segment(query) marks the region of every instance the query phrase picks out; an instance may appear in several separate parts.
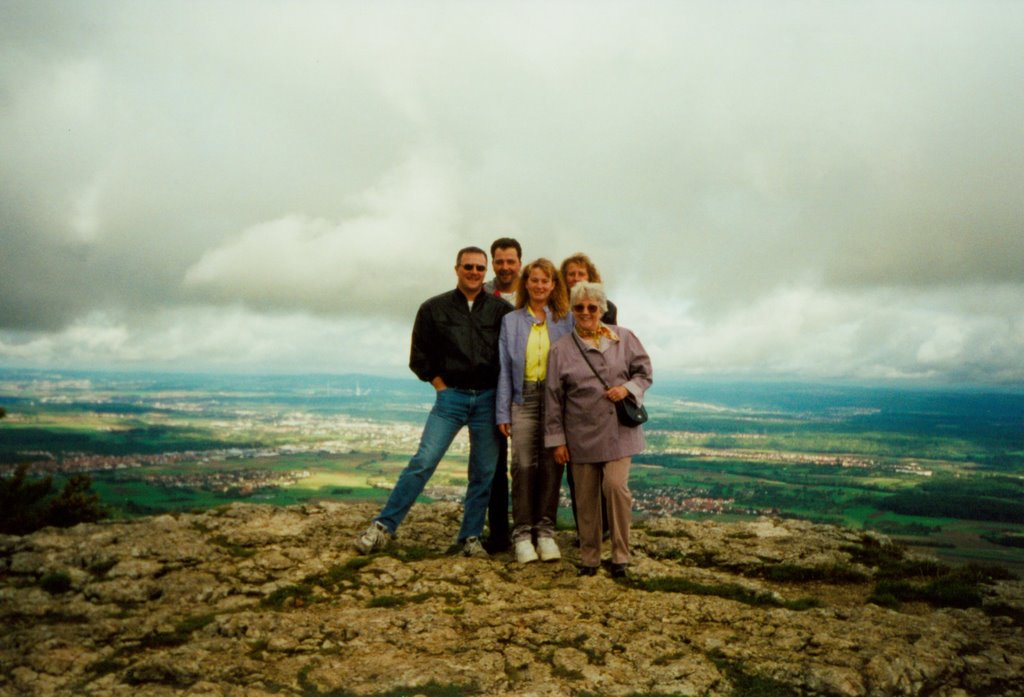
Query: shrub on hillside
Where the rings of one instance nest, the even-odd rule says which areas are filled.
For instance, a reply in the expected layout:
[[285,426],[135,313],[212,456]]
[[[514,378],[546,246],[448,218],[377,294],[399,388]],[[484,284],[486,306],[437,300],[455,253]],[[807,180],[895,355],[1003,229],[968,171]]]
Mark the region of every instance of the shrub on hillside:
[[91,478],[86,475],[77,475],[68,480],[62,489],[54,494],[53,477],[47,476],[41,479],[28,480],[28,464],[21,464],[10,478],[0,480],[0,533],[23,535],[47,526],[69,527],[81,522],[94,522],[107,516],[108,512],[102,505],[97,494],[91,490]]

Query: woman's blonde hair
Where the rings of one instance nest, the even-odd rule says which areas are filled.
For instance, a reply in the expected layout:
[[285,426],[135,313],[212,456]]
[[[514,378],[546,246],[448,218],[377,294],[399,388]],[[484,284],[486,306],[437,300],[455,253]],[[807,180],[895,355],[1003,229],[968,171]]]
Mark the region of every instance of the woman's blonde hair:
[[559,320],[568,314],[569,306],[565,282],[552,262],[545,258],[539,258],[523,266],[516,297],[515,308],[520,309],[527,305],[529,296],[526,286],[527,281],[532,271],[536,269],[542,270],[552,281],[554,286],[546,305],[550,309],[554,319]]

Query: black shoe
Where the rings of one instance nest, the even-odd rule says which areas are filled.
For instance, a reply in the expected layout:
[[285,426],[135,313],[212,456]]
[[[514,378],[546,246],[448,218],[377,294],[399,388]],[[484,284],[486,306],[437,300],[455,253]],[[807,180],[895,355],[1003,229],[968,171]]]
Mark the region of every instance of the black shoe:
[[482,541],[482,544],[485,550],[491,555],[507,552],[511,547],[510,543],[506,540],[503,541],[501,538],[495,539],[489,538]]
[[577,576],[583,577],[588,576],[595,576],[597,572],[597,567],[583,566],[577,570]]
[[627,569],[628,564],[611,563],[611,574],[612,578],[628,578]]

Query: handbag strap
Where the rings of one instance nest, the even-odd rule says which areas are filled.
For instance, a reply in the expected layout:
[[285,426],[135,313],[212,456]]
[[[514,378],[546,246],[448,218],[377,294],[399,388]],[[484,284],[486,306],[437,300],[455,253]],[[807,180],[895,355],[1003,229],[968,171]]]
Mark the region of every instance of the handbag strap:
[[574,330],[573,333],[573,338],[580,352],[587,364],[606,390],[610,388],[608,384],[595,369],[586,354],[586,353]]

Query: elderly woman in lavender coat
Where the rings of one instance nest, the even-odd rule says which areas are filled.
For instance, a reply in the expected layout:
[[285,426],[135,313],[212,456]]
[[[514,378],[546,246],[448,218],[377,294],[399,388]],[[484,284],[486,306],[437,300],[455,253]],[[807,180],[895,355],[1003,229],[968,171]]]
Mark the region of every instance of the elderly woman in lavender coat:
[[[644,394],[652,382],[651,362],[642,344],[629,329],[601,323],[600,317],[607,309],[607,300],[601,284],[580,281],[571,289],[570,302],[576,329],[552,345],[549,353],[545,389],[545,446],[554,449],[554,460],[559,463],[570,462],[576,485],[581,561],[580,575],[593,576],[601,562],[602,527],[601,512],[601,492],[607,501],[610,525],[612,576],[623,577],[630,559],[629,540],[632,504],[628,481],[631,457],[643,450],[645,444],[642,426],[628,427],[619,423],[614,402],[631,397],[642,404]],[[608,387],[593,373],[595,369]],[[594,369],[584,359],[584,351]]]

